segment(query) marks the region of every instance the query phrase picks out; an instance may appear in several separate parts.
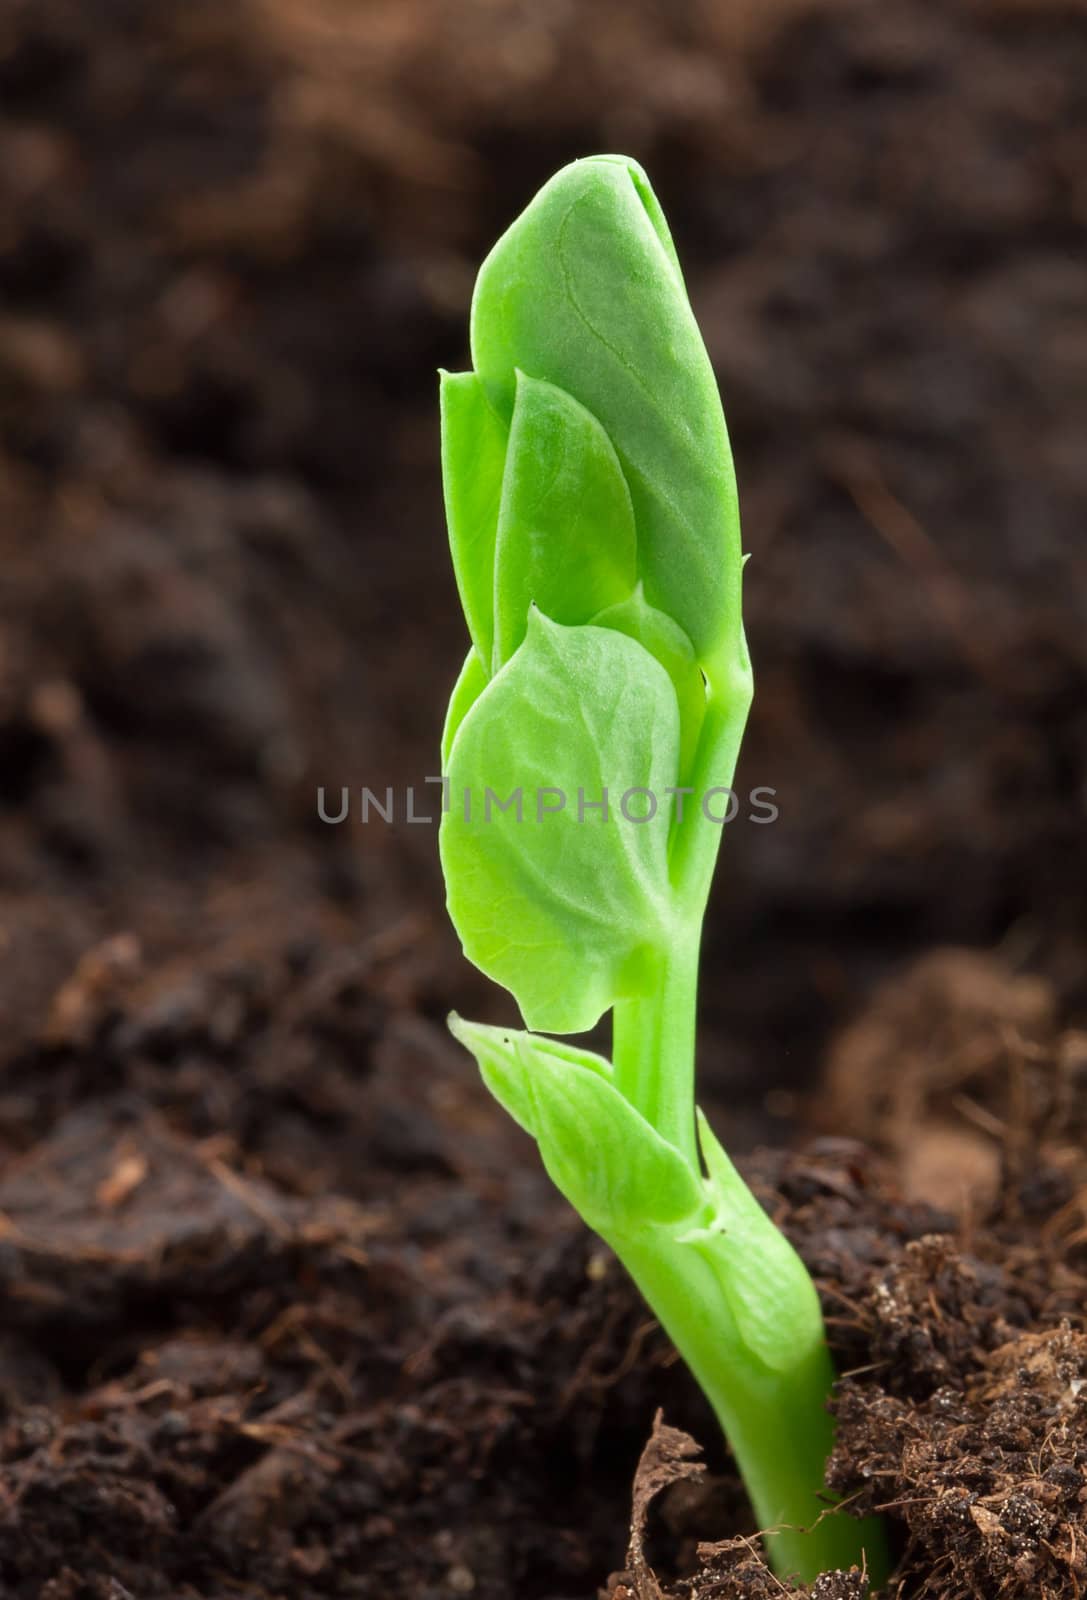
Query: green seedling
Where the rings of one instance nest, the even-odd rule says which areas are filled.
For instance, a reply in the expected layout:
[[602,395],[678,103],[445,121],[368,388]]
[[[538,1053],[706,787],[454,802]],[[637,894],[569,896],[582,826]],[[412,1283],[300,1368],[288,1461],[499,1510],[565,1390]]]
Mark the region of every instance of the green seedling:
[[[701,926],[721,832],[721,803],[707,798],[730,790],[753,687],[741,616],[742,555],[735,483],[721,402],[663,214],[643,171],[631,160],[610,155],[576,162],[550,180],[483,262],[470,317],[473,371],[441,377],[442,462],[451,552],[472,645],[450,702],[442,746],[448,795],[439,838],[450,913],[469,960],[514,994],[529,1033],[450,1020],[498,1101],[535,1140],[551,1179],[625,1265],[711,1401],[739,1464],[777,1571],[810,1580],[824,1570],[863,1562],[877,1580],[883,1569],[879,1528],[838,1512],[822,1487],[833,1427],[825,1405],[833,1379],[817,1293],[800,1259],[751,1194],[693,1102],[697,970]],[[539,1035],[584,1032],[613,1010],[613,1060]]]

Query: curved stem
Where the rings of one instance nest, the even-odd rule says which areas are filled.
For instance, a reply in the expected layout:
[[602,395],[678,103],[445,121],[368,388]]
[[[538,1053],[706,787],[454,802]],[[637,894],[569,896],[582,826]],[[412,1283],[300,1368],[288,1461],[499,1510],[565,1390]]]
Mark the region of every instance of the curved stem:
[[[753,1285],[747,1270],[735,1282],[737,1246],[750,1262],[773,1259],[783,1246],[780,1233],[734,1173],[733,1212],[718,1221],[729,1231],[682,1239],[654,1233],[608,1239],[709,1399],[734,1453],[777,1572],[812,1581],[823,1571],[863,1564],[876,1585],[888,1570],[883,1534],[877,1519],[859,1522],[836,1510],[822,1491],[834,1426],[825,1406],[834,1378],[818,1298],[803,1268],[776,1308],[789,1330],[772,1365],[745,1341],[731,1297],[739,1294],[775,1298],[771,1282]],[[675,943],[659,956],[658,983],[648,997],[616,1004],[613,1019],[613,1081],[622,1094],[701,1176],[694,1113],[694,1066],[700,925],[722,831],[702,810],[702,796],[711,788],[731,788],[753,689],[745,649],[737,663],[711,672],[707,712],[690,780],[694,793],[672,838],[671,875],[684,920]]]
[[[857,1520],[835,1509],[829,1496],[821,1492],[827,1459],[833,1443],[833,1424],[825,1405],[834,1377],[817,1300],[790,1307],[792,1357],[785,1370],[772,1370],[744,1345],[713,1259],[713,1245],[667,1240],[667,1245],[610,1238],[610,1242],[712,1404],[740,1470],[777,1573],[811,1582],[824,1571],[864,1564],[875,1588],[887,1574],[887,1558],[882,1527],[877,1519]],[[764,1213],[765,1228],[777,1230]]]

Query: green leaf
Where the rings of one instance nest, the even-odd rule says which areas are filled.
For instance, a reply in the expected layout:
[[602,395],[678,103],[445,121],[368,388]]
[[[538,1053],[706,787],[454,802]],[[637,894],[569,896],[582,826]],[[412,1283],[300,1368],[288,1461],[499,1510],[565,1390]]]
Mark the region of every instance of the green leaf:
[[637,640],[662,664],[673,682],[680,711],[681,735],[679,774],[681,781],[689,776],[706,712],[706,685],[689,639],[680,627],[666,614],[649,605],[645,598],[643,586],[639,583],[634,592],[621,602],[602,611],[591,619],[595,625],[612,628]]
[[447,772],[452,744],[463,718],[487,685],[488,676],[473,646],[468,653],[451,695],[441,739],[441,762],[443,774]]
[[591,1228],[610,1237],[632,1238],[651,1229],[672,1227],[705,1214],[705,1186],[680,1154],[622,1096],[612,1082],[610,1064],[594,1054],[522,1032],[485,1027],[450,1018],[451,1031],[476,1057],[487,1085],[517,1122],[536,1138],[548,1174]]
[[450,1031],[475,1056],[486,1086],[514,1120],[531,1136],[538,1137],[538,1122],[522,1055],[528,1046],[536,1054],[545,1053],[557,1063],[570,1063],[597,1073],[610,1082],[613,1068],[605,1057],[564,1043],[510,1029],[469,1022],[452,1012],[447,1020]]
[[451,553],[460,597],[474,645],[483,664],[490,663],[493,644],[493,590],[496,535],[509,428],[489,402],[483,386],[474,372],[451,374],[443,371],[440,376],[443,487]]
[[708,1188],[716,1213],[710,1228],[696,1230],[682,1241],[700,1247],[711,1263],[745,1346],[768,1368],[785,1372],[795,1364],[797,1350],[822,1321],[815,1287],[800,1257],[751,1193],[712,1131],[701,1110],[697,1114],[701,1150],[708,1175]]
[[623,157],[595,157],[568,165],[549,182],[497,243],[480,269],[472,307],[472,360],[497,411],[512,418],[518,370],[557,386],[582,404],[601,423],[616,451],[631,494],[637,527],[639,568],[650,603],[672,616],[689,636],[701,662],[735,646],[740,619],[740,553],[738,512],[730,450],[714,375],[691,310],[662,213],[641,167]]
[[[636,642],[613,630],[556,625],[533,608],[525,641],[466,713],[453,742],[448,768],[450,803],[439,834],[449,910],[468,958],[515,994],[528,1026],[560,1034],[588,1030],[615,1000],[652,992],[660,954],[673,930],[667,855],[670,806],[664,791],[675,782],[680,722],[672,683],[659,663]],[[627,821],[619,808],[630,789],[650,790],[658,803],[652,821]],[[631,817],[650,809],[644,797],[627,797]],[[593,808],[608,790],[608,815]],[[521,819],[513,804],[520,791]]]
[[636,581],[636,533],[630,495],[612,444],[596,418],[561,389],[518,373],[498,524],[495,570],[495,670],[509,659],[525,635],[530,604],[536,604],[550,619],[566,624],[587,623],[596,612],[629,596]]

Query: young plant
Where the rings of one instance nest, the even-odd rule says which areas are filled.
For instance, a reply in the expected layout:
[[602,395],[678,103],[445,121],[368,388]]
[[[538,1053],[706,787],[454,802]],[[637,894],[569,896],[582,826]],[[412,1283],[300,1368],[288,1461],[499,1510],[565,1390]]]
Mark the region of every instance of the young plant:
[[[442,744],[447,799],[439,838],[450,913],[469,959],[515,995],[529,1033],[450,1020],[452,1031],[474,1054],[489,1089],[536,1142],[551,1179],[625,1265],[713,1404],[739,1464],[777,1570],[805,1578],[867,1558],[869,1573],[880,1566],[878,1529],[835,1511],[821,1489],[833,1428],[825,1404],[833,1378],[816,1290],[798,1257],[746,1187],[693,1101],[696,989],[701,924],[753,685],[741,618],[741,554],[736,490],[721,403],[662,211],[640,166],[620,156],[575,161],[550,180],[486,258],[476,282],[471,319],[472,372],[441,375],[442,463],[451,552],[472,644],[450,703]],[[588,1030],[613,1009],[613,1060],[542,1036]]]

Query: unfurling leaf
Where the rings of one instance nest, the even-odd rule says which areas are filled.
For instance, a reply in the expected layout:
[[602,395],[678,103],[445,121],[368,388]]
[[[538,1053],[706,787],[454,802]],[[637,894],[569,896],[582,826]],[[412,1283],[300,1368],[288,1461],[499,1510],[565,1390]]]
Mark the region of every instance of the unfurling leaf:
[[673,930],[667,859],[669,820],[665,791],[674,781],[679,751],[679,717],[674,688],[662,665],[635,641],[610,629],[556,625],[534,609],[524,643],[471,706],[452,739],[448,767],[450,809],[443,818],[440,839],[449,910],[469,959],[515,994],[528,1027],[559,1033],[586,1031],[616,999],[646,993],[656,980],[658,960]]

